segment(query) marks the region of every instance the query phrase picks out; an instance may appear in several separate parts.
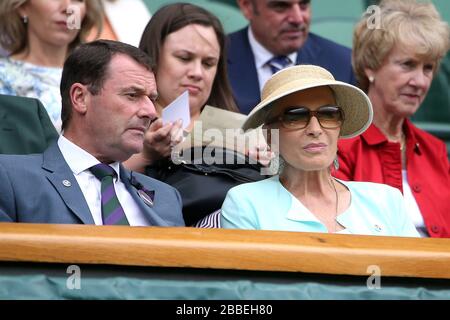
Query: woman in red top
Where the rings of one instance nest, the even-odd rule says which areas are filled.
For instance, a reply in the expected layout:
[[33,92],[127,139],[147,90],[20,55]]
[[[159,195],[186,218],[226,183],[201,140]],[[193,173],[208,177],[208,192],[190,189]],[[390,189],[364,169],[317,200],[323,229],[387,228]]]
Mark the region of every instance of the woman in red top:
[[341,141],[339,145],[339,169],[334,173],[336,177],[347,180],[368,181],[383,183],[396,187],[403,192],[408,211],[422,236],[441,237],[450,237],[450,167],[445,144],[438,139],[414,126],[407,118],[416,112],[426,95],[441,59],[449,49],[449,27],[441,18],[433,5],[411,1],[393,1],[385,0],[380,3],[380,26],[376,25],[376,19],[369,23],[368,17],[364,17],[355,27],[353,49],[353,66],[361,88],[366,91],[373,105],[374,113],[373,123],[366,132],[355,138]]

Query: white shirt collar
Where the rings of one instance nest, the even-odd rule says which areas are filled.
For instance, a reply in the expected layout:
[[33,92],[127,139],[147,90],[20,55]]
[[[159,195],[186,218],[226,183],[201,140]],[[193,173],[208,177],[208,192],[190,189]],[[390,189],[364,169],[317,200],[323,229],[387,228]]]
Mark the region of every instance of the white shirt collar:
[[[93,166],[100,163],[95,157],[68,139],[61,135],[58,140],[58,145],[65,160],[72,171],[74,175],[78,175]],[[120,165],[118,161],[113,163],[109,164],[117,173],[118,181],[120,180]]]
[[[254,35],[250,26],[248,28],[248,35],[250,46],[253,52],[255,60],[255,64],[257,69],[265,66],[269,60],[273,58],[274,56],[275,55],[268,50],[261,44],[257,41]],[[288,55],[288,56],[294,66],[295,62],[296,63],[297,56],[297,52],[296,51],[292,53]]]

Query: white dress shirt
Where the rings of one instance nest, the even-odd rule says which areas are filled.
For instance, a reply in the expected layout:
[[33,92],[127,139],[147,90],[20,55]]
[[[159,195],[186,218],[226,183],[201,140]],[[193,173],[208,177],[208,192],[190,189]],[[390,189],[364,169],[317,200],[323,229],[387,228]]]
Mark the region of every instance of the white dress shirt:
[[[269,51],[258,42],[254,36],[250,26],[248,29],[248,35],[250,46],[253,52],[259,82],[260,92],[261,92],[264,85],[267,81],[272,75],[272,71],[268,63],[275,55]],[[288,55],[291,62],[291,67],[295,64],[297,57],[297,52],[294,52]]]
[[[101,210],[101,182],[91,172],[88,168],[100,163],[96,158],[63,136],[61,135],[58,140],[58,145],[66,162],[72,171],[76,179],[85,198],[96,225],[103,225]],[[117,177],[114,181],[114,186],[117,196],[122,207],[131,226],[148,226],[149,223],[128,191],[120,178],[120,166],[119,162],[115,162],[109,165],[117,172]]]
[[402,175],[403,193],[406,209],[410,217],[416,228],[422,237],[429,237],[426,231],[426,228],[424,220],[417,203],[412,193],[407,177],[407,171],[402,169]]

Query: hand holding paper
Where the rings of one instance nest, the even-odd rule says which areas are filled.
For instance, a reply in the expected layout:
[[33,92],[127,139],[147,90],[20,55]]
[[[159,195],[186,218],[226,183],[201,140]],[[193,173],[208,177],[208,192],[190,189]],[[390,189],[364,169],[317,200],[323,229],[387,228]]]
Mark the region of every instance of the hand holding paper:
[[190,115],[189,100],[189,96],[188,91],[185,91],[171,103],[166,107],[162,111],[162,120],[164,125],[170,123],[174,123],[178,120],[182,119],[182,129],[185,130],[190,124]]

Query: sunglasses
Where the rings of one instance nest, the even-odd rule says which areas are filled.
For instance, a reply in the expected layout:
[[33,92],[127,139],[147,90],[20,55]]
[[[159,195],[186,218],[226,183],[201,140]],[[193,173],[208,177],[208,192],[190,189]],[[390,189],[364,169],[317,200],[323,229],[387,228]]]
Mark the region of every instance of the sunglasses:
[[265,123],[270,124],[278,122],[286,129],[290,129],[294,130],[306,128],[314,115],[322,128],[330,129],[334,129],[340,127],[344,120],[344,114],[343,110],[339,107],[335,106],[323,106],[314,111],[311,110],[305,107],[298,107],[286,109],[283,114]]

